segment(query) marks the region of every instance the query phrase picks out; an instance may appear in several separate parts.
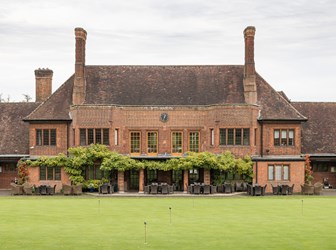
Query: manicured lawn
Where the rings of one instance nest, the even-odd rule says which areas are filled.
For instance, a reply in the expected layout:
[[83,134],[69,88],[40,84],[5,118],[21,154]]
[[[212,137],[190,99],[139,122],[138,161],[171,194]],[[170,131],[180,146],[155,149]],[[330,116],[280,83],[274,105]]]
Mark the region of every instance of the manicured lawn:
[[[0,197],[0,249],[179,249],[320,249],[336,249],[336,197],[312,197],[302,196],[280,197],[270,197],[194,198],[93,198],[85,196],[79,197]],[[145,221],[147,222],[145,239]]]

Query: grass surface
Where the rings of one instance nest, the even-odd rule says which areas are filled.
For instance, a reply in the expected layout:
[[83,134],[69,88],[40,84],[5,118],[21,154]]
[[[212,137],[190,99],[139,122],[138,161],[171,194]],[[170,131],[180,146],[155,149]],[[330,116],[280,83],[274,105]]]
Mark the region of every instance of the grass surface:
[[[336,212],[336,197],[311,197],[303,196],[281,197],[257,197],[207,198],[198,197],[192,198],[121,198],[61,197],[0,197],[0,249],[208,249],[336,249]],[[146,229],[144,224],[146,220]]]

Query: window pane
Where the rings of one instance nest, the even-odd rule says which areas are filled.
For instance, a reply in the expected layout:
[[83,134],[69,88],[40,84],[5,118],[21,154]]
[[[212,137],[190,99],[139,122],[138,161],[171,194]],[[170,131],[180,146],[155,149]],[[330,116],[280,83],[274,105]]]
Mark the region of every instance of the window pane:
[[51,129],[50,132],[50,145],[51,145],[55,146],[56,144],[56,129]]
[[148,132],[147,135],[147,153],[157,153],[157,132]]
[[101,179],[102,177],[102,170],[101,172],[100,167],[95,167],[96,173],[96,179]]
[[86,142],[86,129],[80,129],[80,145],[83,146],[87,145]]
[[114,136],[114,145],[118,145],[119,143],[119,130],[117,129],[115,129]]
[[243,145],[250,145],[250,129],[246,128],[248,129],[243,129]]
[[95,144],[102,144],[102,140],[101,131],[102,133],[101,129],[95,129]]
[[220,136],[219,140],[220,138],[219,144],[222,145],[226,145],[226,129],[222,129],[221,127],[220,132]]
[[283,166],[283,180],[289,180],[289,166]]
[[242,143],[242,130],[240,129],[235,129],[235,145],[241,145]]
[[40,166],[40,180],[46,180],[46,167],[44,166]]
[[151,184],[153,182],[157,182],[157,170],[147,170],[147,184]]
[[106,145],[110,145],[109,140],[109,129],[103,129],[103,144]]
[[274,145],[276,146],[280,146],[280,130],[274,130]]
[[214,130],[215,129],[210,129],[210,145],[213,146],[215,142],[213,141],[215,141]]
[[53,172],[53,167],[47,167],[47,179],[49,180],[53,180],[54,179]]
[[189,150],[193,152],[199,152],[199,132],[190,132],[189,137]]
[[173,132],[172,135],[172,153],[182,153],[182,132]]
[[43,145],[49,145],[49,130],[48,129],[44,129],[43,132]]
[[288,137],[288,144],[289,146],[293,146],[294,144],[294,130],[289,130],[288,135],[289,139]]
[[55,169],[55,180],[61,180],[61,167],[55,167],[54,171]]
[[226,144],[230,145],[234,145],[234,129],[228,129],[228,143]]
[[274,166],[268,166],[268,180],[274,180]]
[[287,130],[282,130],[281,133],[281,145],[287,145]]
[[281,179],[282,175],[281,170],[282,170],[282,166],[276,166],[276,180],[281,180],[282,178]]
[[41,146],[42,144],[42,130],[41,129],[37,129],[36,132],[36,145]]
[[93,144],[94,144],[94,130],[92,129],[88,129],[88,145]]
[[140,132],[131,132],[131,153],[140,153]]

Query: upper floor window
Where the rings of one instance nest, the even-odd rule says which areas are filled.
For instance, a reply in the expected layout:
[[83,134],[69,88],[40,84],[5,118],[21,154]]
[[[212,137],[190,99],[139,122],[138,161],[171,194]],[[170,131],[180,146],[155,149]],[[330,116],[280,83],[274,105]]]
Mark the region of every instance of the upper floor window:
[[199,132],[190,132],[189,135],[189,151],[195,152],[199,152]]
[[105,128],[98,128],[92,129],[94,128],[91,128],[87,129],[80,129],[80,145],[82,146],[94,144],[98,144],[109,145],[109,129]]
[[147,135],[147,153],[152,154],[154,154],[158,152],[158,133],[156,132],[148,132]]
[[175,154],[181,154],[182,152],[183,146],[182,141],[183,143],[182,137],[183,139],[182,134],[182,132],[172,132],[172,153]]
[[294,146],[294,129],[274,129],[274,146]]
[[220,128],[219,132],[219,145],[227,145],[231,146],[236,145],[242,145],[246,146],[250,145],[250,129],[248,128]]
[[130,135],[130,152],[136,154],[140,154],[141,150],[141,133],[139,132],[131,132]]
[[56,144],[56,129],[36,129],[36,145],[39,146],[55,146]]

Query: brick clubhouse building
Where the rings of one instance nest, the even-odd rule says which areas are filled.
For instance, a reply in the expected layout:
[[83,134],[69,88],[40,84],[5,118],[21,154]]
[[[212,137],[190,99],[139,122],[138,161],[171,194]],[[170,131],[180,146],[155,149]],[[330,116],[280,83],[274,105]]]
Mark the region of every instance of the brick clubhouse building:
[[[0,131],[0,188],[8,188],[12,180],[17,177],[16,164],[19,159],[24,157],[33,159],[40,156],[54,156],[60,153],[67,154],[68,148],[98,143],[106,145],[113,151],[139,159],[163,160],[183,156],[187,151],[219,153],[230,151],[239,158],[249,154],[253,159],[254,183],[267,186],[267,192],[271,192],[271,184],[285,183],[294,184],[294,192],[300,192],[300,184],[304,184],[305,154],[310,155],[316,183],[327,177],[332,185],[336,186],[336,117],[336,103],[321,103],[291,102],[284,93],[275,91],[255,70],[254,53],[255,28],[250,26],[244,30],[245,48],[245,65],[144,66],[91,66],[85,64],[85,52],[87,33],[83,28],[75,28],[76,47],[75,52],[75,73],[52,94],[51,88],[53,71],[46,69],[35,70],[36,82],[36,103],[0,103],[1,118]],[[212,183],[211,170],[188,171],[149,171],[142,169],[117,172],[112,178],[117,182],[119,191],[143,191],[143,185],[150,176],[160,182],[176,183],[179,190],[184,191],[186,185],[196,179],[202,182]],[[37,168],[30,171],[29,182],[36,185],[48,183],[57,186],[58,192],[63,185],[70,182],[63,168]],[[97,178],[99,170],[94,169],[91,178]]]

